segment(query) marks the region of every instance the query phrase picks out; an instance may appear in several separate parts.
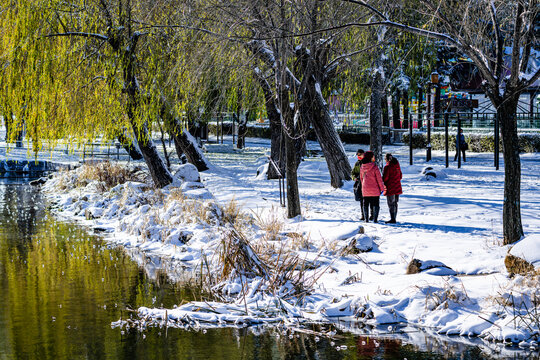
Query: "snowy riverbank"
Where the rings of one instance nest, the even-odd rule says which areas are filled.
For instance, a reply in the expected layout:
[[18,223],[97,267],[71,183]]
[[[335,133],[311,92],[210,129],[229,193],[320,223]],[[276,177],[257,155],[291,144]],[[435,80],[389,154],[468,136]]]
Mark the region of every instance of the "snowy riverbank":
[[[276,322],[332,321],[335,317],[376,326],[399,323],[430,328],[442,334],[480,336],[484,339],[511,342],[533,349],[537,346],[540,317],[535,315],[540,301],[538,278],[517,276],[509,278],[503,262],[509,246],[501,246],[503,184],[504,172],[494,170],[490,154],[470,154],[462,169],[444,168],[442,153],[434,152],[434,160],[429,164],[439,176],[427,179],[422,173],[424,162],[409,167],[406,148],[390,147],[384,149],[396,154],[402,165],[404,193],[399,202],[398,224],[390,225],[359,222],[359,207],[352,194],[352,181],[339,190],[331,188],[324,158],[309,158],[299,166],[299,183],[303,213],[302,218],[288,220],[280,207],[277,181],[268,181],[256,176],[256,170],[264,163],[269,144],[266,140],[248,139],[248,149],[235,152],[230,145],[208,145],[208,156],[213,165],[209,171],[200,174],[201,182],[197,182],[194,173],[186,170],[177,183],[161,191],[152,191],[143,183],[129,182],[104,191],[96,181],[84,184],[77,172],[61,173],[45,185],[44,189],[64,216],[75,217],[105,232],[108,240],[159,258],[161,263],[147,263],[146,267],[166,269],[172,277],[201,270],[214,279],[208,284],[223,301],[182,304],[174,309],[139,308],[139,315],[146,320],[167,318],[168,325],[221,326]],[[540,235],[540,154],[523,154],[522,159],[522,214],[525,234],[530,236]],[[224,247],[232,245],[252,251],[251,274],[242,273],[224,255]],[[446,265],[406,276],[407,265],[414,258],[423,262],[436,261]],[[381,221],[388,219],[386,202],[381,197]],[[290,280],[278,279],[280,265]],[[352,164],[356,146],[347,148]]]

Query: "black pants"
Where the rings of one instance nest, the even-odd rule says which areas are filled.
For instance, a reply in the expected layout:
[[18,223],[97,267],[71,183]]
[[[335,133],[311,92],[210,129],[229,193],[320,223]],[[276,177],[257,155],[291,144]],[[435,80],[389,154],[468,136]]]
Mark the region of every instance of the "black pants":
[[[464,149],[460,149],[461,153],[462,153],[462,157],[464,162],[466,161],[466,152],[465,154],[466,150]],[[456,161],[459,154],[456,148],[456,155],[455,153],[454,161]]]
[[374,197],[364,197],[364,206],[363,204],[365,220],[367,223],[369,220],[369,210],[370,208],[373,216],[373,221],[376,222],[378,221],[378,217],[380,206],[380,199],[379,195]]
[[391,221],[395,221],[397,216],[398,208],[399,195],[387,195],[387,202],[391,218]]

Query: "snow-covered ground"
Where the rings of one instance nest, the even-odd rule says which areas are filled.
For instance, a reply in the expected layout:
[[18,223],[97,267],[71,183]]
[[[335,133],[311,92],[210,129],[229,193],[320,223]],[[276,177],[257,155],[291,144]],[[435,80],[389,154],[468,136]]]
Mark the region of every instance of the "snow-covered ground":
[[[381,197],[381,213],[378,224],[361,222],[359,205],[354,199],[351,181],[338,190],[331,187],[324,158],[308,158],[298,167],[302,218],[286,219],[285,209],[280,207],[278,182],[257,175],[269,152],[269,140],[247,138],[247,149],[233,150],[230,138],[227,145],[206,144],[207,155],[212,164],[211,170],[200,174],[202,184],[187,170],[177,183],[183,191],[171,186],[157,194],[137,182],[128,182],[102,194],[94,181],[84,187],[70,188],[77,175],[63,173],[63,180],[51,180],[44,187],[65,216],[92,219],[85,222],[108,231],[107,239],[147,254],[140,259],[148,269],[164,268],[174,277],[206,265],[211,272],[223,270],[212,266],[217,263],[224,239],[230,239],[234,230],[223,221],[225,209],[235,203],[246,215],[242,230],[255,250],[269,246],[278,253],[281,248],[295,253],[306,266],[302,279],[313,291],[300,296],[291,291],[291,283],[272,289],[264,275],[248,278],[238,273],[213,288],[228,301],[184,304],[174,309],[140,308],[139,313],[144,320],[166,318],[170,324],[236,325],[272,322],[328,321],[336,317],[372,325],[403,323],[429,328],[442,334],[472,336],[480,335],[483,339],[518,343],[532,349],[536,348],[539,334],[540,318],[536,311],[540,304],[539,282],[537,277],[509,276],[503,263],[510,246],[502,246],[502,211],[504,171],[493,168],[493,155],[469,153],[461,170],[453,162],[445,170],[443,152],[434,151],[430,165],[437,178],[423,175],[425,151],[415,151],[415,165],[408,165],[408,148],[388,145],[383,151],[393,153],[401,163],[403,195],[399,198],[398,224],[383,224],[389,217],[385,197]],[[540,154],[522,154],[521,210],[525,235],[536,242],[540,234]],[[416,274],[405,274],[411,259],[419,259],[425,267],[434,267]],[[356,148],[367,146],[345,145],[352,165]],[[269,228],[278,229],[276,237],[267,236]],[[317,148],[316,143],[310,143],[307,148]],[[59,191],[58,184],[64,184],[65,190]]]

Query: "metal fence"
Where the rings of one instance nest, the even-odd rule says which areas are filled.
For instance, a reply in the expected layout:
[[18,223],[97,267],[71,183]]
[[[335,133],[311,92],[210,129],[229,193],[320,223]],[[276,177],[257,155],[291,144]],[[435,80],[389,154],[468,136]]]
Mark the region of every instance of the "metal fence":
[[[464,131],[473,129],[478,130],[491,130],[495,127],[496,113],[475,113],[466,112],[462,113],[416,114],[411,114],[409,119],[412,123],[414,129],[426,130],[429,122],[432,128],[444,128],[444,119],[447,114],[449,121],[449,128],[457,128],[459,120]],[[516,119],[518,130],[529,131],[540,131],[540,113],[517,113]],[[408,128],[409,124],[401,120],[402,128]]]

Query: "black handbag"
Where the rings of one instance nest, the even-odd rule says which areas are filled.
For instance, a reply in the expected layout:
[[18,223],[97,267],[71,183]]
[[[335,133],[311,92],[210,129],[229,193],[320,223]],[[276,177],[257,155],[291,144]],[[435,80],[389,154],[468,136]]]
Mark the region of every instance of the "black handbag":
[[360,180],[356,180],[353,187],[355,197],[355,201],[361,201],[362,197],[361,185]]

